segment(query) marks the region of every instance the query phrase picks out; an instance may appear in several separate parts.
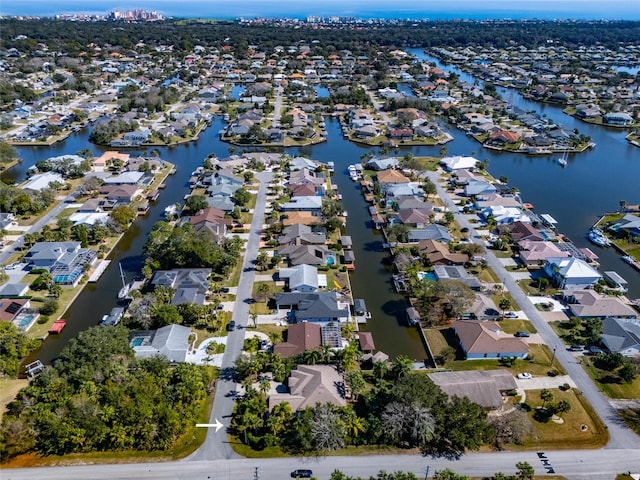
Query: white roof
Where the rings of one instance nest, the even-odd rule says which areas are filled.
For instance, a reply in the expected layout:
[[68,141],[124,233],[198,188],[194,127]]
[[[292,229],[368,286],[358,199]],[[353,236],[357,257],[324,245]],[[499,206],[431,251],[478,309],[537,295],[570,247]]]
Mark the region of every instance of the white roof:
[[574,257],[559,258],[559,257],[548,258],[548,262],[557,266],[561,275],[566,278],[591,278],[593,277],[602,278],[598,271],[582,260]]
[[88,225],[94,225],[97,223],[106,223],[109,217],[109,213],[103,212],[76,212],[69,217],[69,220],[75,225],[81,224]]
[[64,185],[65,181],[64,179],[60,174],[53,172],[44,172],[44,173],[33,175],[21,188],[26,190],[39,191],[49,187],[50,182],[58,182]]
[[120,174],[120,175],[108,177],[104,178],[105,184],[137,184],[139,181],[145,174],[144,172],[134,171],[128,171]]
[[463,156],[454,156],[452,157],[446,157],[441,160],[440,163],[445,165],[447,169],[452,170],[474,168],[479,161],[473,157]]

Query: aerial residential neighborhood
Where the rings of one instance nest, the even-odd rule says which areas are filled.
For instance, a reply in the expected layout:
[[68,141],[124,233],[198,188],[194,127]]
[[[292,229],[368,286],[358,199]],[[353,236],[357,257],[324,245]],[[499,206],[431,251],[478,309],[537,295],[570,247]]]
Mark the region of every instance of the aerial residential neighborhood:
[[[205,21],[171,19],[154,10],[49,17],[3,17],[0,50],[0,226],[0,282],[2,467],[24,479],[25,467],[51,468],[55,465],[117,463],[122,453],[141,466],[162,459],[169,468],[157,478],[172,474],[176,458],[184,464],[206,462],[218,473],[225,458],[231,478],[280,476],[334,478],[338,468],[374,475],[384,469],[349,470],[373,452],[407,459],[406,468],[425,478],[499,478],[500,469],[525,478],[551,473],[570,478],[626,478],[640,469],[632,460],[640,447],[640,198],[637,186],[640,115],[640,37],[623,22],[437,22],[419,22],[359,20],[348,17],[225,21],[214,27]],[[595,452],[591,458],[556,469],[544,452],[563,458],[562,450]],[[509,454],[475,473],[474,461],[500,451]],[[546,40],[514,36],[514,29],[535,26]],[[312,456],[336,458],[336,466],[301,462]],[[435,472],[415,465],[420,458],[434,460]],[[448,40],[461,28],[467,32],[465,42]],[[76,27],[72,41],[60,33],[68,26]],[[611,452],[606,468],[590,467]],[[589,27],[612,40],[594,41]]]

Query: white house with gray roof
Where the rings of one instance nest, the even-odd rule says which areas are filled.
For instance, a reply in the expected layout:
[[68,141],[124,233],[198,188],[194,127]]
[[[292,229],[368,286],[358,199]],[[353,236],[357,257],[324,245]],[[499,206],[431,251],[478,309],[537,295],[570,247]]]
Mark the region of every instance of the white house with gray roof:
[[601,340],[605,347],[611,352],[616,353],[620,353],[627,357],[636,357],[640,356],[640,321],[638,320],[609,317],[604,319],[603,323]]
[[190,328],[175,324],[171,324],[154,331],[141,331],[135,332],[130,335],[129,342],[134,352],[136,358],[151,358],[157,356],[163,356],[172,362],[184,362],[187,354],[189,337],[191,332]]

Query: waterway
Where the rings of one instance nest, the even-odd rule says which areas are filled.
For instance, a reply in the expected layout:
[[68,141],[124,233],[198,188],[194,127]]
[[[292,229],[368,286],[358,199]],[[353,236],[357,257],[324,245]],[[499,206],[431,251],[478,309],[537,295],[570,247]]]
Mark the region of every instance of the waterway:
[[[629,282],[629,298],[640,298],[640,274],[624,263],[612,249],[602,249],[589,243],[585,236],[587,230],[600,214],[618,209],[621,198],[630,203],[640,203],[640,152],[625,141],[625,131],[592,126],[563,114],[559,108],[551,105],[540,105],[522,98],[517,91],[501,89],[503,97],[528,111],[535,111],[570,129],[576,128],[597,142],[596,149],[580,154],[570,155],[566,169],[560,168],[555,157],[537,157],[489,151],[456,129],[451,130],[455,140],[447,144],[448,155],[470,155],[489,160],[489,170],[495,177],[506,176],[510,184],[519,188],[525,201],[533,203],[538,213],[549,213],[559,221],[559,230],[566,234],[580,246],[587,246],[600,255],[601,270],[615,270]],[[416,331],[405,326],[404,315],[406,304],[403,297],[393,292],[390,275],[385,264],[386,254],[381,250],[382,236],[371,228],[368,210],[357,185],[350,181],[346,172],[347,165],[360,161],[360,157],[370,149],[344,140],[337,121],[330,118],[327,122],[328,142],[310,147],[290,149],[286,152],[293,156],[302,155],[325,162],[333,161],[337,167],[334,180],[343,196],[343,201],[348,211],[347,233],[353,237],[356,269],[351,278],[354,298],[364,298],[373,317],[363,328],[373,333],[377,348],[393,356],[405,354],[414,359],[422,359],[425,355]],[[98,283],[86,286],[66,313],[67,326],[57,338],[49,337],[32,357],[48,362],[57,356],[65,344],[81,331],[97,324],[102,316],[117,304],[116,296],[121,284],[117,265],[121,262],[128,280],[139,276],[143,261],[142,248],[154,223],[162,218],[163,208],[182,199],[188,193],[187,182],[190,174],[211,152],[222,158],[229,155],[229,145],[221,142],[217,134],[223,127],[223,121],[218,118],[195,142],[170,148],[159,148],[160,156],[177,166],[177,174],[169,178],[158,202],[152,206],[147,216],[139,218],[110,255],[112,262]],[[88,142],[89,130],[75,132],[66,140],[48,147],[19,147],[22,163],[2,174],[4,179],[22,180],[27,169],[37,161],[53,156],[76,153],[87,148],[100,156],[101,150]],[[401,156],[410,151],[417,155],[439,156],[440,146],[430,147],[402,147],[397,154]],[[412,50],[414,56],[436,62],[443,70],[455,70],[463,81],[474,82],[473,77],[424,54],[419,50]],[[145,152],[129,151],[133,155]]]
[[[626,200],[628,204],[640,204],[640,149],[629,144],[624,138],[629,131],[588,124],[563,113],[561,107],[549,104],[541,104],[524,99],[515,89],[498,88],[502,97],[526,111],[533,111],[570,130],[578,129],[582,133],[589,136],[597,144],[594,149],[575,154],[569,154],[567,168],[561,168],[557,162],[557,156],[532,156],[487,150],[455,128],[450,131],[456,139],[447,145],[449,155],[473,155],[482,160],[489,159],[489,172],[496,178],[506,175],[510,185],[518,188],[524,201],[533,204],[537,213],[548,213],[558,220],[558,230],[566,235],[580,247],[588,247],[600,256],[601,271],[615,270],[629,282],[629,298],[640,298],[640,273],[621,260],[620,256],[614,249],[597,247],[589,242],[586,237],[587,230],[602,214],[619,210],[619,200]],[[419,49],[410,49],[410,53],[421,59],[434,62],[441,70],[458,72],[461,81],[473,83],[475,78],[455,67],[443,63]],[[428,152],[432,149],[414,149],[414,153]]]

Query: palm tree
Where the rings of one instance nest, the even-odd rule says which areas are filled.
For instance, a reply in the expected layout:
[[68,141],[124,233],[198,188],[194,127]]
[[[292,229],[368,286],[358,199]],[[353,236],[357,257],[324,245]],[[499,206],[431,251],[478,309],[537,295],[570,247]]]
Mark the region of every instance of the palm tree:
[[502,312],[502,316],[504,319],[504,315],[505,311],[511,307],[511,301],[506,297],[502,297],[499,301],[499,308],[500,308]]
[[277,332],[270,332],[268,335],[269,341],[274,345],[282,340],[282,336],[281,333]]
[[260,381],[259,386],[259,388],[262,393],[266,395],[266,393],[270,390],[271,386],[271,384],[269,380],[265,378],[264,378]]
[[540,393],[540,397],[543,402],[542,408],[545,408],[545,404],[548,402],[552,401],[554,397],[553,392],[549,389],[544,388]]
[[404,355],[400,355],[393,360],[392,369],[395,378],[398,379],[411,370],[413,363],[411,359]]
[[324,344],[320,346],[320,349],[322,357],[322,358],[325,364],[329,364],[329,360],[333,353],[330,345]]
[[555,407],[555,411],[560,417],[565,413],[571,410],[571,404],[566,400],[562,400],[558,402],[558,403]]
[[364,425],[361,419],[353,410],[350,406],[346,407],[342,410],[343,414],[342,419],[344,423],[347,436],[352,440],[348,442],[353,444],[353,440],[357,438],[361,432],[365,431]]
[[261,252],[257,255],[256,260],[256,266],[260,268],[260,270],[264,271],[269,263],[269,259],[267,253],[265,252]]
[[379,379],[383,379],[385,377],[389,370],[387,361],[378,361],[373,364],[373,370],[375,377]]
[[314,365],[320,361],[322,357],[321,351],[317,349],[313,349],[311,350],[306,350],[303,354],[303,360],[305,364],[310,365]]

